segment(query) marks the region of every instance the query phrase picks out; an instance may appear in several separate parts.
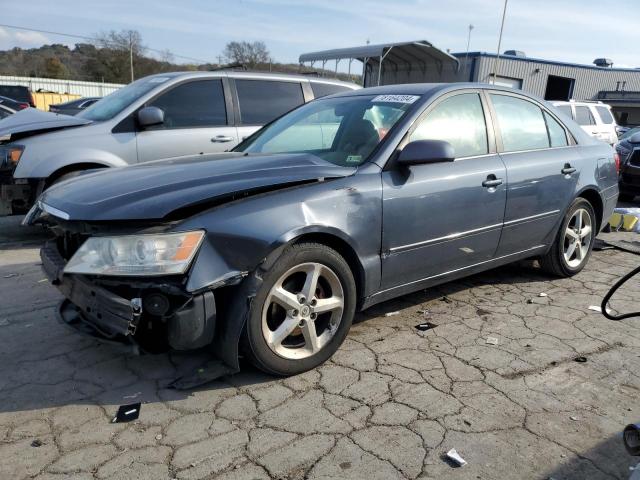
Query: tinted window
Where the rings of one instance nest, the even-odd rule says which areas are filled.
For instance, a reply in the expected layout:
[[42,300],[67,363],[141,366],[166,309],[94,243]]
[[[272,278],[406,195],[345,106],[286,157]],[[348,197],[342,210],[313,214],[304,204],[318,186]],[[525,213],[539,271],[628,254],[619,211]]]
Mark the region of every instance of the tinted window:
[[17,101],[24,102],[31,102],[31,97],[28,88],[23,86],[14,86],[0,85],[0,95],[5,96]]
[[165,114],[164,128],[204,127],[226,125],[226,113],[223,90],[221,80],[201,80],[182,84],[174,88],[152,101],[149,105],[157,107],[163,110]]
[[292,82],[253,80],[236,80],[236,84],[238,95],[242,123],[250,125],[263,125],[304,103],[304,99],[300,83]]
[[7,110],[3,109],[5,108],[0,107],[0,119],[2,119],[7,117],[12,113]]
[[350,90],[352,90],[344,86],[340,85],[322,83],[314,82],[310,82],[313,93],[315,98],[319,98],[325,96]]
[[479,95],[475,94],[463,94],[450,97],[435,106],[419,124],[410,137],[410,141],[431,139],[448,141],[454,148],[456,157],[465,157],[484,154],[488,153],[487,132],[483,110]]
[[544,116],[547,126],[549,137],[551,147],[560,147],[568,145],[566,133],[563,127],[550,115],[546,112],[544,112]]
[[597,106],[595,107],[601,119],[604,124],[610,124],[614,123],[614,120],[608,108],[603,106]]
[[558,110],[570,119],[572,119],[572,110],[570,105],[561,105],[556,107]]
[[549,141],[546,125],[541,108],[526,100],[505,95],[490,94],[496,115],[502,138],[503,147],[505,152],[549,148]]
[[576,122],[579,124],[584,126],[589,125],[595,125],[595,121],[588,107],[584,106],[575,106]]

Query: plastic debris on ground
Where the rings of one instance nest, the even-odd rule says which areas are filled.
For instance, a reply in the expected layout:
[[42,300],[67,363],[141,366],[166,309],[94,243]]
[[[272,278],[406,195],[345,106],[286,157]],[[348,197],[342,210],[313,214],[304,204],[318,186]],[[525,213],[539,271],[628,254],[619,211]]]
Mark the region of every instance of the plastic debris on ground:
[[592,305],[593,306],[589,306],[588,309],[594,311],[601,313],[602,311],[601,307],[600,306],[596,306]]
[[446,456],[458,466],[461,467],[466,465],[467,463],[460,455],[456,450],[457,449],[452,449],[447,452]]
[[548,294],[543,292],[542,292],[538,294],[538,297],[548,297]]
[[43,445],[43,443],[42,441],[38,439],[34,439],[31,443],[31,447],[37,448]]
[[486,342],[486,344],[494,345],[498,345],[499,342],[497,338],[493,337],[487,337]]
[[123,423],[132,421],[138,419],[141,407],[141,403],[137,403],[133,404],[125,405],[120,406],[118,410],[111,423]]
[[617,231],[623,231],[640,233],[640,208],[635,207],[633,208],[615,208],[613,213],[609,220],[609,224],[612,230]]
[[579,357],[574,358],[574,361],[579,363],[583,363],[587,362],[587,358],[583,356],[579,356]]
[[578,421],[578,418],[574,416],[570,416],[570,418],[569,416],[570,420],[574,421]]
[[430,322],[423,322],[425,323],[421,323],[415,326],[416,329],[420,331],[426,331],[435,328],[437,325]]
[[6,279],[10,278],[15,277],[18,275],[15,273],[11,273],[9,274],[5,275],[2,277]]
[[392,311],[394,312],[389,312],[385,313],[385,317],[389,317],[398,315],[401,313],[398,311]]

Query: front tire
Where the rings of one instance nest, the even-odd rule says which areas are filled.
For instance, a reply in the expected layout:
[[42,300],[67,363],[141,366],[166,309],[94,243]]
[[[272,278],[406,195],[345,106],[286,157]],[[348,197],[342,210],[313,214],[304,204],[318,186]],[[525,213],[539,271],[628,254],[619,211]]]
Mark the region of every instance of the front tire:
[[554,275],[565,277],[573,276],[579,272],[585,267],[591,252],[596,234],[596,217],[592,206],[585,198],[577,197],[567,211],[553,244],[548,252],[540,258],[541,267],[546,271]]
[[317,243],[301,243],[289,246],[266,273],[252,303],[244,334],[244,350],[256,366],[267,373],[284,376],[295,375],[316,367],[331,357],[343,342],[352,324],[356,302],[356,289],[353,274],[344,258],[331,248]]

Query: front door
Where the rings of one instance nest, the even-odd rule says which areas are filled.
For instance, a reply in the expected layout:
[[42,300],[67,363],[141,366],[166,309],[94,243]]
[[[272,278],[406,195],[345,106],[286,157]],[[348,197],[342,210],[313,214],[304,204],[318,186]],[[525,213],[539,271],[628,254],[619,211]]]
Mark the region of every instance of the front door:
[[237,128],[228,124],[227,107],[221,78],[185,82],[178,85],[165,92],[146,105],[155,106],[163,110],[165,115],[163,124],[145,129],[137,134],[138,162],[190,155],[224,152],[238,143]]
[[383,172],[382,289],[388,289],[422,281],[477,264],[489,261],[493,258],[499,242],[505,206],[507,177],[504,164],[495,151],[493,136],[487,129],[488,114],[480,95],[475,91],[447,96],[428,108],[409,133],[408,141],[435,139],[448,141],[455,149],[456,161],[389,169]]
[[575,191],[581,161],[577,149],[570,145],[566,130],[557,117],[530,100],[514,94],[493,92],[488,95],[496,117],[498,147],[508,172],[507,202],[502,236],[497,255],[503,256],[549,244],[558,223],[572,198]]

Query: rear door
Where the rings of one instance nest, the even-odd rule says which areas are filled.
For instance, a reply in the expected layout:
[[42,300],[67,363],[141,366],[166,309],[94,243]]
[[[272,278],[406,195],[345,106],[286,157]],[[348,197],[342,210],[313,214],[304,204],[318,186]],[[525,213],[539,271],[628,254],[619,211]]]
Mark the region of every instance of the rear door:
[[237,124],[239,139],[241,141],[248,137],[264,125],[287,112],[305,103],[302,85],[299,81],[290,81],[263,79],[243,79],[237,78],[229,80],[235,87],[236,95],[234,101],[238,115]]
[[600,139],[600,132],[593,114],[588,106],[584,105],[574,105],[575,120],[583,129],[586,132],[593,137]]
[[138,162],[189,155],[224,152],[238,143],[237,129],[230,122],[231,99],[225,96],[225,80],[220,78],[214,79],[191,80],[170,87],[145,105],[158,107],[165,112],[164,124],[151,127],[137,133]]
[[573,197],[580,170],[580,156],[561,120],[529,98],[504,92],[492,91],[487,95],[491,101],[493,118],[495,118],[498,149],[507,169],[507,198],[502,235],[496,256],[504,256],[546,245],[551,241],[556,225]]

